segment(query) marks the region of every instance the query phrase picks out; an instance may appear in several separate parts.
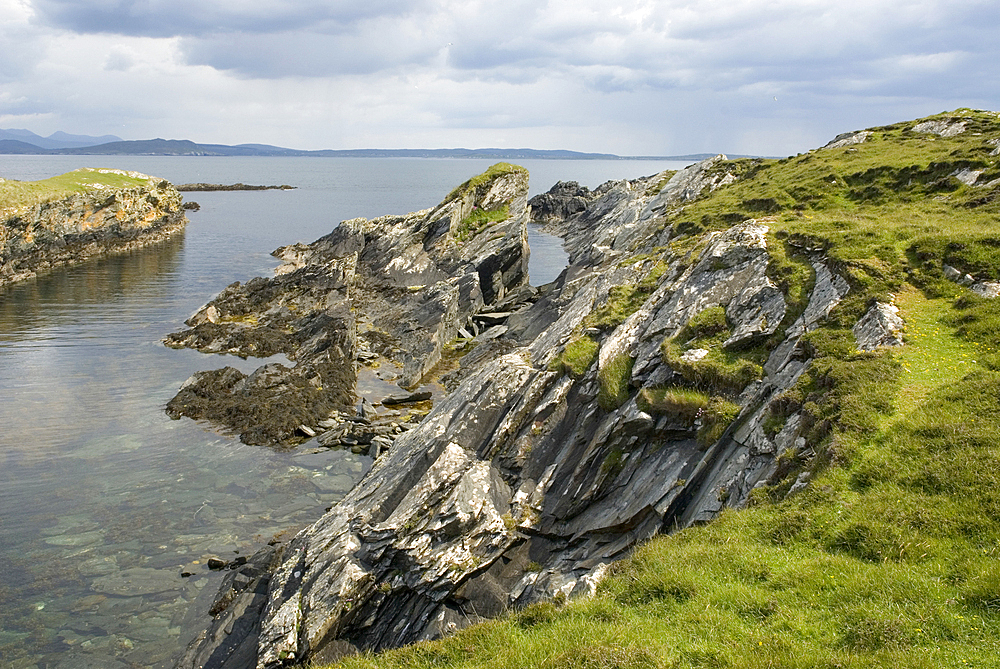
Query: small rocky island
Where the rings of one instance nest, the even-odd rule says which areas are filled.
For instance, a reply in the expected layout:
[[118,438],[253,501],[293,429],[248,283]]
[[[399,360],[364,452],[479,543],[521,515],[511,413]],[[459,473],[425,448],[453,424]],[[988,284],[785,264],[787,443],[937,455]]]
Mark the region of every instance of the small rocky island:
[[159,242],[182,230],[187,222],[182,206],[182,196],[168,181],[138,173],[118,170],[85,168],[42,181],[28,182],[0,179],[0,287],[29,278],[50,268],[128,251]]
[[181,192],[201,192],[224,191],[252,191],[275,190],[292,190],[297,187],[285,184],[281,185],[251,185],[240,182],[233,184],[219,184],[199,182],[197,183],[180,184],[176,186],[177,190]]

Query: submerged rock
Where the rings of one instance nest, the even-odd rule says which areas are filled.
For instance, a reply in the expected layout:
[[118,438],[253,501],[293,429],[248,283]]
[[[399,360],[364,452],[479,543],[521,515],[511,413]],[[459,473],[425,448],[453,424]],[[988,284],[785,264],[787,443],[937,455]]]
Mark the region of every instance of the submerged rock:
[[181,589],[184,585],[183,581],[172,571],[140,567],[135,567],[97,578],[92,583],[92,589],[97,593],[128,597],[154,594]]

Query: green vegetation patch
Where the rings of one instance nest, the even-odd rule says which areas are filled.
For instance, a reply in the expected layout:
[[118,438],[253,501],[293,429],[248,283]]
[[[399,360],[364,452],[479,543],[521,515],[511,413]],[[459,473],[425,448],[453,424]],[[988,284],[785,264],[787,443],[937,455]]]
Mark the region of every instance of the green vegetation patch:
[[661,388],[642,388],[637,399],[639,408],[644,411],[656,415],[665,415],[693,425],[695,420],[704,412],[711,399],[708,394],[694,389],[683,387],[665,387]]
[[475,192],[493,181],[497,178],[509,174],[513,174],[517,173],[527,175],[528,173],[526,168],[508,163],[502,162],[493,165],[484,172],[469,179],[452,190],[444,200],[445,203],[453,201],[464,197],[471,192]]
[[783,340],[788,327],[796,321],[805,310],[815,284],[815,271],[807,256],[797,250],[787,242],[787,234],[783,230],[775,234],[768,234],[767,245],[770,260],[766,271],[769,279],[782,291],[786,304],[786,311],[782,321],[766,347],[772,348]]
[[[988,231],[995,237],[994,223],[1000,211],[999,189],[965,185],[955,177],[964,169],[982,172],[977,183],[986,183],[1000,176],[1000,167],[987,140],[1000,136],[1000,120],[993,113],[959,110],[939,117],[967,122],[966,132],[949,138],[909,131],[917,122],[874,128],[865,143],[836,149],[822,149],[780,160],[748,159],[722,162],[713,169],[735,174],[740,178],[670,215],[665,221],[677,234],[692,235],[708,230],[721,230],[748,218],[764,219],[798,248],[824,250],[831,258],[848,263],[864,258],[876,258],[891,271],[906,269],[905,250],[923,237],[980,239]],[[975,255],[958,253],[973,261]]]
[[741,407],[735,403],[718,396],[712,396],[704,392],[686,387],[675,386],[658,388],[643,388],[639,393],[637,402],[640,409],[650,414],[667,416],[693,427],[700,421],[697,436],[699,444],[706,447],[717,441],[732,422],[740,413]]
[[63,198],[76,193],[92,192],[106,190],[138,187],[148,185],[150,178],[135,176],[137,173],[127,173],[116,170],[101,170],[85,168],[43,180],[30,182],[0,179],[0,211],[15,209],[39,203]]
[[701,446],[706,448],[720,439],[726,430],[738,416],[741,410],[740,405],[718,396],[713,396],[701,416],[702,424],[697,433],[697,440]]
[[630,381],[634,359],[625,353],[620,353],[607,362],[598,372],[599,391],[598,396],[598,403],[604,410],[609,411],[616,409],[624,404],[630,396]]
[[729,336],[731,330],[726,317],[725,310],[722,306],[717,305],[707,308],[698,313],[689,320],[678,334],[677,338],[684,341],[697,341],[708,344],[710,339],[718,344],[719,335]]
[[[727,395],[738,394],[748,385],[763,375],[762,362],[767,350],[761,347],[735,351],[724,349],[722,345],[732,332],[722,306],[712,306],[698,313],[672,338],[665,339],[661,346],[661,354],[665,363],[682,376],[687,383],[696,388],[715,394]],[[685,352],[701,349],[708,352],[700,359],[684,358]]]
[[586,336],[578,336],[569,341],[561,354],[550,363],[549,369],[568,374],[575,378],[581,378],[589,369],[597,358],[600,346],[596,341]]
[[491,224],[505,220],[510,217],[509,209],[509,205],[505,204],[496,209],[490,210],[474,207],[472,212],[461,221],[456,228],[455,237],[460,242],[464,242],[478,234]]

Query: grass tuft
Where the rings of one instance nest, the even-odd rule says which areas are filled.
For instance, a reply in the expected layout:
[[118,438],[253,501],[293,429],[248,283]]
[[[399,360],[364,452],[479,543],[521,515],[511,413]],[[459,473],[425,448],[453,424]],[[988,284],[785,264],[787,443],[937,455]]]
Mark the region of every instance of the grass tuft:
[[549,369],[570,375],[575,378],[581,378],[590,368],[597,358],[600,346],[596,341],[586,336],[580,336],[572,339],[567,343],[562,353],[550,363]]
[[616,409],[624,404],[630,396],[630,381],[634,359],[625,353],[621,353],[614,357],[598,371],[599,392],[597,400],[600,407],[607,411]]
[[445,203],[453,201],[460,198],[464,198],[467,194],[475,192],[482,187],[505,175],[518,173],[527,175],[527,170],[523,167],[509,163],[501,162],[491,166],[484,172],[469,179],[452,190],[444,200]]
[[494,210],[489,210],[478,208],[474,208],[472,212],[461,221],[456,228],[455,237],[459,242],[463,242],[477,235],[491,224],[505,220],[510,217],[509,209],[509,205],[505,204],[499,208]]

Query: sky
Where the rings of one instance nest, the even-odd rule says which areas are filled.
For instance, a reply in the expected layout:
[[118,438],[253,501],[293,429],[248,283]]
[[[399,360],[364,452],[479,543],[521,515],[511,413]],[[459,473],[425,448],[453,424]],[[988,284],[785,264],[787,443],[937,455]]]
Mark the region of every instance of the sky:
[[261,143],[303,149],[488,147],[554,149],[634,155],[674,155],[708,152],[785,156],[820,146],[839,133],[965,107],[1000,110],[1000,5],[997,0],[492,0],[0,0],[0,128],[24,128],[45,136],[56,131],[137,139],[165,138],[224,144]]

